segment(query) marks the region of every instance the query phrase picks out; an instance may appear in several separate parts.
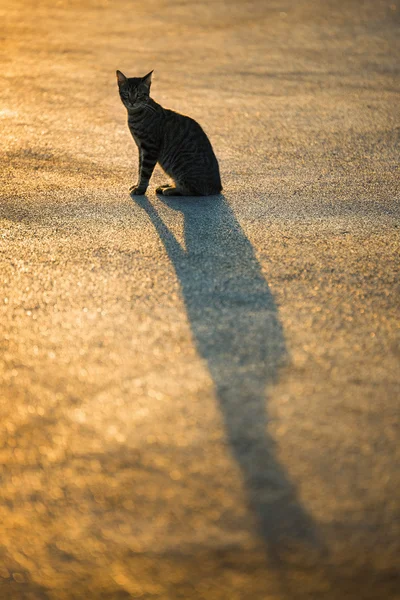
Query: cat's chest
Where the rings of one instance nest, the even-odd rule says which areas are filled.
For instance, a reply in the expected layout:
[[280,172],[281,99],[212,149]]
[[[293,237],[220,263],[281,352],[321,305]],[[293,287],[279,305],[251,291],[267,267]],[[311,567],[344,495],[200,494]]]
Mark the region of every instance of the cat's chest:
[[149,142],[153,142],[152,137],[148,132],[144,131],[138,131],[133,128],[129,127],[132,136],[140,152],[142,151],[143,147],[149,144]]
[[129,129],[134,140],[139,148],[143,139],[143,133],[142,133],[135,128],[129,124]]

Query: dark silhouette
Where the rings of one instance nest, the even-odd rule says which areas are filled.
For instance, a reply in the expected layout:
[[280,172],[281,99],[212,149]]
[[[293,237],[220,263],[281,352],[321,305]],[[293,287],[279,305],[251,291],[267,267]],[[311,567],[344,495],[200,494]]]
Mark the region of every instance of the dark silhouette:
[[199,124],[189,117],[164,108],[150,97],[150,91],[153,70],[143,77],[127,78],[120,70],[116,71],[120,97],[127,111],[129,129],[138,148],[139,165],[138,182],[130,188],[131,195],[144,195],[155,167],[158,162],[166,174],[174,180],[174,184],[168,183],[158,187],[155,193],[166,196],[206,196],[218,194],[222,189],[218,162],[209,139]]
[[198,352],[206,361],[216,389],[216,395],[225,424],[227,440],[233,454],[240,467],[247,491],[249,505],[258,522],[258,530],[266,543],[269,555],[276,562],[282,562],[288,544],[292,550],[296,545],[292,541],[315,543],[313,523],[296,499],[296,492],[276,458],[274,442],[267,430],[266,387],[275,381],[279,367],[286,357],[285,341],[276,306],[252,247],[224,197],[218,196],[212,198],[197,200],[183,198],[164,200],[170,208],[183,212],[185,247],[184,250],[146,197],[135,200],[148,214],[165,247],[179,280],[191,328]]

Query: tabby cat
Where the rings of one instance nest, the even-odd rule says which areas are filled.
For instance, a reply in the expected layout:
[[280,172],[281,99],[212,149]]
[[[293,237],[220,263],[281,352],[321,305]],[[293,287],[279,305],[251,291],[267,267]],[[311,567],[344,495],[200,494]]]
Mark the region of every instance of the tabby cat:
[[173,180],[175,185],[168,183],[157,188],[156,193],[166,196],[184,195],[189,196],[203,196],[219,194],[222,189],[218,163],[207,135],[196,121],[188,117],[164,108],[153,100],[150,96],[151,79],[153,71],[141,78],[127,78],[122,72],[116,71],[121,99],[128,112],[128,125],[139,151],[139,182],[130,188],[131,195],[144,195],[157,162]]

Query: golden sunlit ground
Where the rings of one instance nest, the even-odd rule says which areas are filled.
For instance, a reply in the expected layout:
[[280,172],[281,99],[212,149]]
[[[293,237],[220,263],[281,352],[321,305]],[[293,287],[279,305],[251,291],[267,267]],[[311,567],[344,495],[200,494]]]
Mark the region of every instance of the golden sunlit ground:
[[[400,395],[399,284],[399,5],[392,1],[193,1],[101,2],[4,0],[1,6],[1,102],[0,371],[1,383],[0,600],[144,599],[177,600],[399,599],[399,488],[398,399]],[[114,80],[116,68],[133,77],[155,70],[152,92],[157,102],[196,118],[209,135],[220,163],[225,195],[216,198],[161,201],[153,191],[166,177],[156,170],[146,197],[132,201],[127,192],[136,179],[137,157]]]

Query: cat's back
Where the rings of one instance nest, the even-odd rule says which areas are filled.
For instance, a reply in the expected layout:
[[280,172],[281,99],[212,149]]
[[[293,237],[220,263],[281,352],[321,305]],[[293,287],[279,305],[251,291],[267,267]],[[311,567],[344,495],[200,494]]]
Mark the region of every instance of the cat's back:
[[180,146],[182,148],[191,149],[194,154],[201,154],[207,156],[213,164],[217,162],[211,143],[207,135],[199,123],[191,117],[182,114],[169,109],[164,109],[164,134],[167,147],[170,144],[176,147]]
[[203,129],[197,121],[190,117],[186,115],[177,112],[170,109],[164,109],[165,125],[167,129],[170,129],[176,133],[190,133],[194,135],[198,135],[200,137],[204,136],[208,139],[206,134]]

